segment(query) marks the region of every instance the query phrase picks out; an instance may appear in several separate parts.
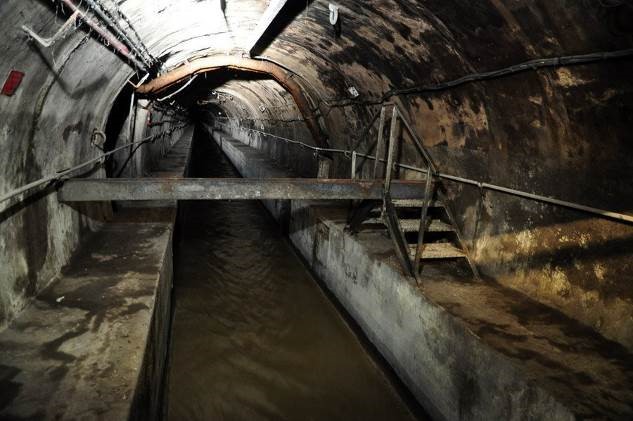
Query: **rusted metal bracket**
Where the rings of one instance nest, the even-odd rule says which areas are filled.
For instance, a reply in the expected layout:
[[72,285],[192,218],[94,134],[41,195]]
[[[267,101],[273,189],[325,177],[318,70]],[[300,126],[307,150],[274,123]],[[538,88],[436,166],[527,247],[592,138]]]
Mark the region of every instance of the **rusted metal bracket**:
[[44,38],[40,36],[31,29],[25,25],[21,27],[27,34],[39,44],[43,47],[48,48],[55,44],[59,40],[64,38],[67,32],[77,21],[80,16],[80,11],[76,10],[52,37],[48,38]]
[[137,93],[147,95],[156,95],[194,75],[226,69],[267,75],[276,81],[291,94],[311,133],[317,145],[324,148],[328,147],[328,137],[318,121],[318,117],[313,110],[302,86],[296,81],[291,72],[276,64],[271,62],[232,56],[218,56],[216,57],[206,57],[193,60],[144,84],[137,89]]

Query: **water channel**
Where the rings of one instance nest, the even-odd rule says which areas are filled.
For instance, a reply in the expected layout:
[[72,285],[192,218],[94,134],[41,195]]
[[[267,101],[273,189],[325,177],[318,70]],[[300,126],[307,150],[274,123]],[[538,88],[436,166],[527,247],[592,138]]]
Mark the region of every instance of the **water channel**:
[[[169,365],[166,386],[167,413],[170,420],[408,420],[420,418],[419,411],[403,395],[379,359],[374,357],[310,274],[259,202],[207,202],[181,203],[176,258],[173,320]],[[191,176],[198,177],[237,177],[236,171],[211,140],[197,135],[194,144]]]

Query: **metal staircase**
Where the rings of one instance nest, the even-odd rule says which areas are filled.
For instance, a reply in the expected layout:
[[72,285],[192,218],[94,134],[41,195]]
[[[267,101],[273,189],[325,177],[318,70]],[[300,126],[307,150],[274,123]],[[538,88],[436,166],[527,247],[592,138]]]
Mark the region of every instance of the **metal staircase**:
[[[441,200],[438,186],[437,171],[430,156],[409,124],[404,118],[397,105],[390,103],[383,106],[380,113],[376,154],[373,167],[369,176],[374,179],[384,178],[383,201],[362,201],[356,205],[350,215],[348,229],[355,233],[365,229],[386,227],[394,243],[396,253],[405,271],[417,280],[424,262],[429,260],[452,259],[466,259],[476,277],[477,270],[468,257],[467,249],[464,245],[451,213]],[[391,200],[391,184],[400,174],[401,165],[394,163],[402,137],[402,129],[407,130],[424,163],[424,175],[425,187],[419,199],[409,200]],[[384,135],[387,113],[391,107],[389,138],[385,149]],[[356,159],[353,159],[352,178],[357,178],[358,170]]]

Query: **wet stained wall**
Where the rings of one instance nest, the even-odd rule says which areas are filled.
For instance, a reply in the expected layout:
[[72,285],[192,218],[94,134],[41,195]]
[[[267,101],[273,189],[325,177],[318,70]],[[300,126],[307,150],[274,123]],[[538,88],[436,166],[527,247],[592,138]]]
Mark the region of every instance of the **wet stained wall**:
[[[105,131],[115,98],[133,72],[117,56],[83,31],[73,32],[47,49],[28,39],[20,25],[26,25],[45,36],[52,35],[64,21],[65,15],[48,0],[0,1],[0,78],[4,79],[12,69],[26,73],[22,83],[13,96],[0,96],[0,195],[98,156],[103,152],[90,144],[94,129]],[[0,329],[28,304],[28,300],[52,281],[67,262],[84,234],[95,229],[110,213],[110,205],[93,205],[71,206],[58,203],[54,188],[32,190],[24,203],[9,201],[0,204]],[[162,130],[159,126],[146,131],[141,126],[137,136],[149,135]],[[106,171],[98,167],[90,176],[103,177]],[[149,162],[138,162],[137,172],[142,174]],[[161,120],[159,113],[155,118]]]
[[[314,2],[261,53],[277,60],[293,64],[321,95],[320,107],[333,146],[347,148],[359,143],[369,147],[376,138],[375,129],[365,138],[358,138],[372,113],[380,108],[363,105],[391,89],[442,82],[476,72],[493,70],[538,57],[549,57],[628,48],[632,45],[631,28],[623,17],[632,14],[629,5],[607,8],[597,2],[486,2],[373,2],[341,6],[342,34],[336,38],[327,20],[326,3]],[[443,92],[393,97],[402,106],[442,172],[625,213],[631,209],[631,188],[623,180],[632,173],[630,117],[633,95],[627,75],[632,68],[631,59],[526,72],[508,77],[466,85]],[[633,347],[633,326],[630,278],[632,273],[630,247],[633,229],[585,214],[452,183],[445,183],[454,213],[484,277],[511,286],[586,323],[608,337]],[[287,137],[289,122],[262,122],[269,132]],[[338,159],[335,166],[340,177],[349,175],[349,160]],[[415,164],[417,155],[411,144],[405,146],[404,160]],[[345,90],[352,85],[362,94],[355,102]],[[262,136],[253,132],[240,134],[257,143]],[[316,75],[310,70],[316,68],[338,69]],[[303,39],[308,29],[324,36]],[[239,116],[239,109],[225,106]]]
[[[118,59],[112,56],[103,48],[80,33],[69,37],[57,44],[53,50],[43,51],[28,43],[19,25],[28,24],[37,30],[45,31],[59,25],[47,4],[43,2],[3,1],[0,5],[1,32],[0,43],[0,77],[4,78],[13,69],[24,71],[25,78],[13,97],[0,96],[0,191],[4,193],[95,156],[98,151],[90,146],[90,138],[93,128],[105,124],[109,102],[124,80],[105,76],[98,68],[118,67]],[[52,189],[35,192],[24,205],[17,203],[2,203],[0,214],[0,327],[26,305],[28,299],[48,284],[65,264],[84,230],[95,228],[94,218],[99,219],[103,212],[98,209],[72,208],[58,203]]]
[[[293,2],[256,52],[290,68],[307,93],[333,146],[369,145],[377,133],[358,138],[377,107],[366,105],[392,89],[431,84],[511,65],[530,59],[630,48],[632,44],[631,7],[624,1],[610,8],[598,0],[514,1],[376,1],[340,0],[340,35],[329,23],[327,1]],[[631,210],[630,176],[632,163],[627,157],[631,147],[630,113],[633,102],[630,58],[595,64],[526,72],[509,77],[465,85],[449,91],[391,98],[401,104],[435,159],[441,171],[618,211]],[[489,192],[482,198],[478,189],[446,184],[453,210],[483,275],[524,292],[576,318],[632,349],[633,336],[630,240],[631,229],[582,214]],[[53,34],[61,23],[47,0],[6,0],[0,6],[3,28],[1,74],[16,66],[28,74],[16,97],[0,98],[2,162],[2,191],[94,154],[88,140],[93,127],[105,124],[108,108],[131,70],[106,49],[79,31],[46,52],[27,41],[19,26],[24,23],[45,34]],[[141,0],[119,2],[154,55],[167,61],[166,70],[190,56],[237,53],[268,3],[262,0],[192,1],[166,1],[149,6]],[[25,298],[45,284],[65,260],[80,236],[80,212],[58,205],[53,197],[49,196],[38,205],[12,215],[2,222],[2,321],[24,305]],[[288,136],[308,137],[296,109],[262,80],[249,87],[234,85],[235,100],[221,105],[229,116],[248,118],[258,129]],[[338,158],[333,167],[338,176],[348,174],[349,162]],[[209,19],[221,13],[215,4],[224,5],[225,19]],[[361,95],[355,101],[347,88],[354,86]],[[36,240],[40,247],[27,250],[23,245]]]

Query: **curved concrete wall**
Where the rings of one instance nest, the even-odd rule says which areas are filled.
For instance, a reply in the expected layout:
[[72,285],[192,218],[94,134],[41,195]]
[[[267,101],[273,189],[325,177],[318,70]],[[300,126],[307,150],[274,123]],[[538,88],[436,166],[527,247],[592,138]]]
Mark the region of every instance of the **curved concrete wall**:
[[[23,23],[46,34],[53,32],[59,22],[43,2],[23,1],[4,1],[0,6],[2,24],[0,43],[3,58],[0,62],[0,73],[4,78],[12,68],[24,72],[26,77],[13,97],[0,96],[0,190],[3,194],[28,183],[96,156],[102,152],[89,144],[93,128],[104,128],[111,103],[130,72],[107,49],[80,32],[73,34],[47,51],[28,41],[19,27]],[[0,217],[0,324],[5,322],[26,305],[28,299],[46,285],[57,275],[77,244],[82,232],[91,227],[90,216],[58,203],[52,191],[44,191],[31,197],[25,206],[18,204],[2,210]]]

